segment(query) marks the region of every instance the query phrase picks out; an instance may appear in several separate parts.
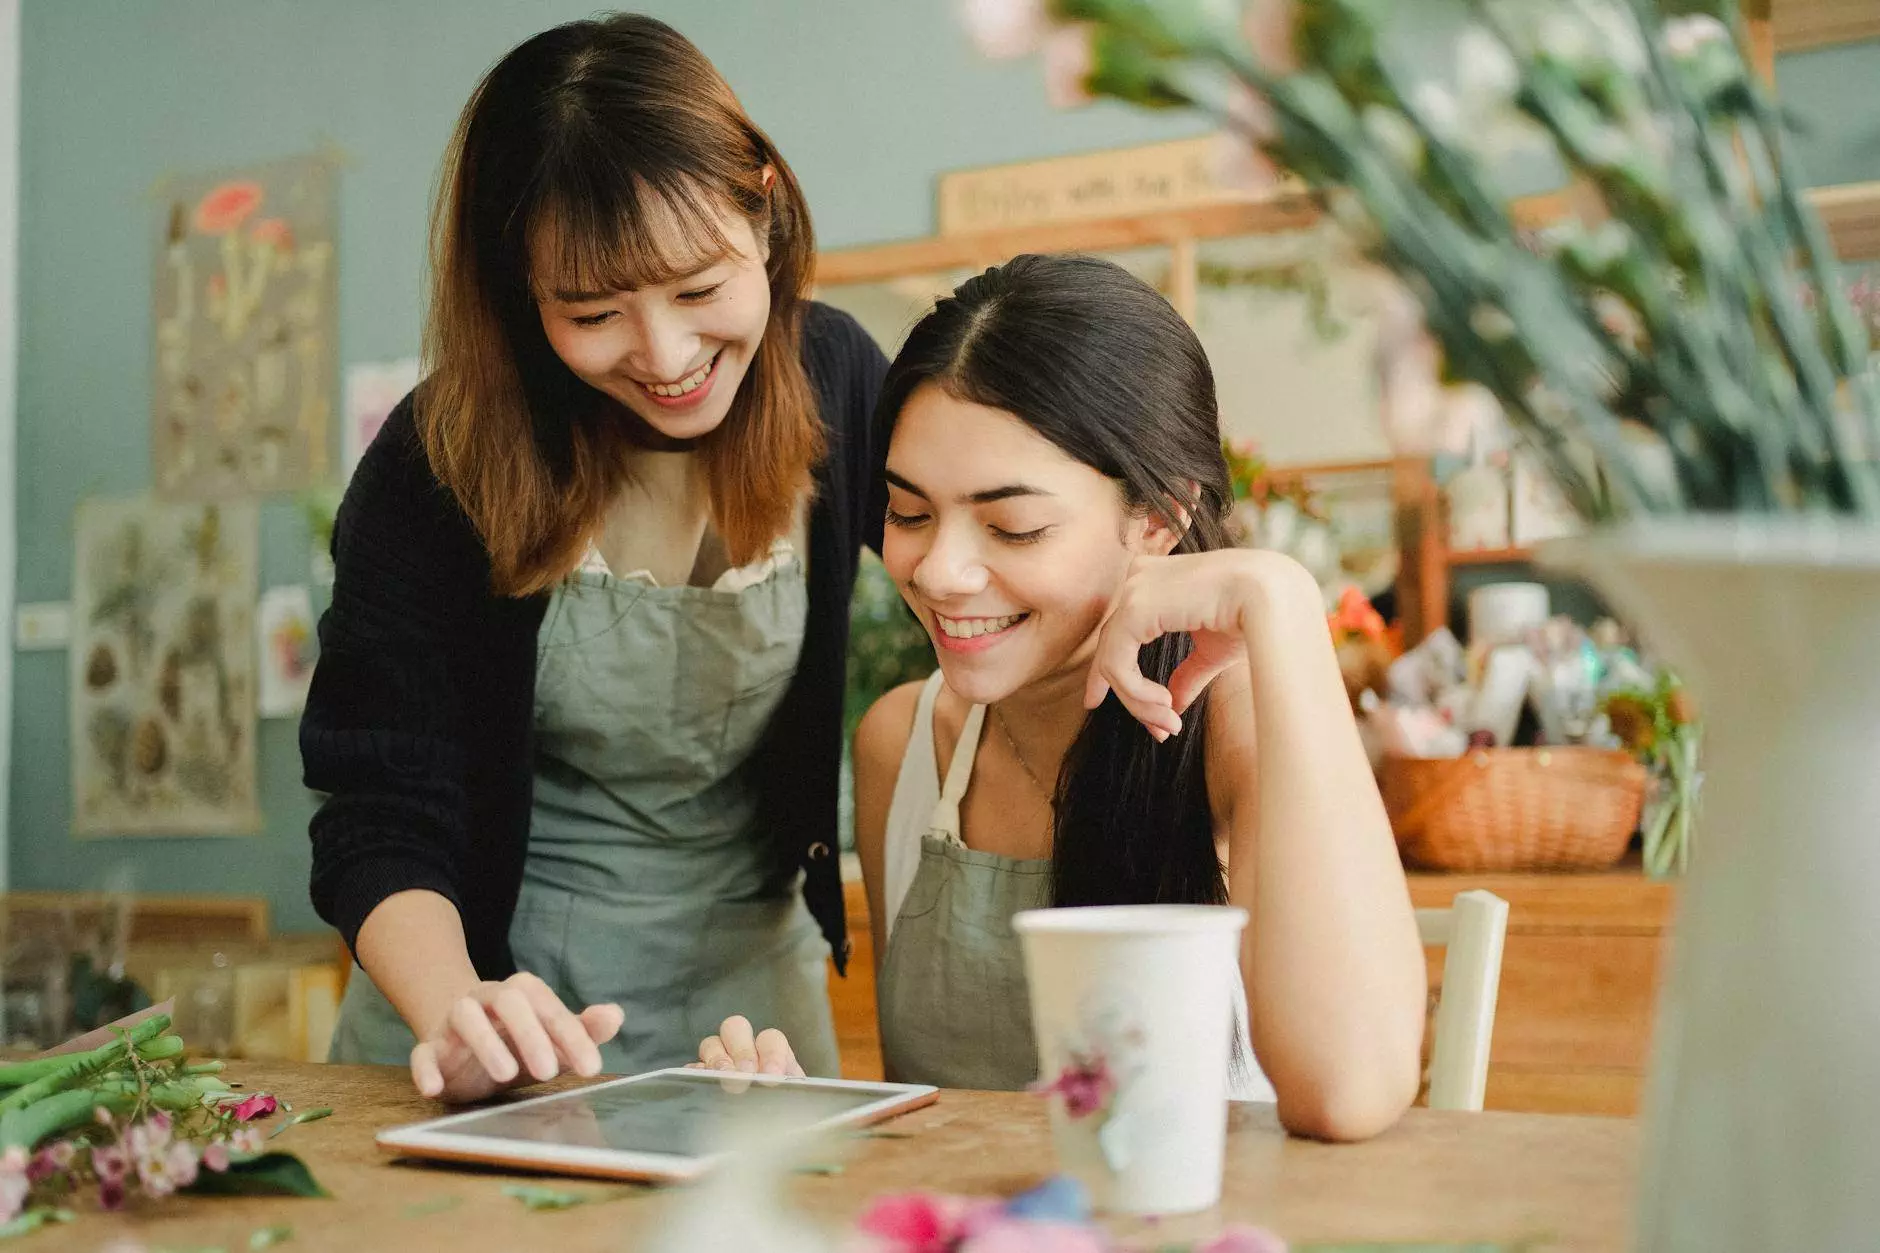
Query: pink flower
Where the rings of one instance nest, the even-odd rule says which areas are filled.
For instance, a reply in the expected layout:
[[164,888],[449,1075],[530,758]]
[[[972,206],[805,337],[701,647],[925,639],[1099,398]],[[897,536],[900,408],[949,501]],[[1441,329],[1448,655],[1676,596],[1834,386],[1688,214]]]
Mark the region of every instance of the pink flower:
[[1048,101],[1055,108],[1071,108],[1090,103],[1094,98],[1088,86],[1089,80],[1096,68],[1096,55],[1092,26],[1080,23],[1063,27],[1051,32],[1043,42],[1043,70]]
[[1029,55],[1037,50],[1044,40],[1051,25],[1045,0],[959,0],[960,17],[981,54],[992,59],[1015,59]]
[[199,232],[209,235],[224,235],[237,228],[259,208],[265,193],[259,183],[242,180],[221,184],[205,195],[197,206],[194,217],[194,226]]
[[1072,1119],[1081,1119],[1103,1111],[1116,1089],[1116,1083],[1106,1061],[1100,1057],[1092,1059],[1073,1055],[1072,1060],[1050,1084],[1033,1087],[1041,1095],[1057,1094],[1063,1098],[1066,1111]]
[[1284,1241],[1272,1233],[1261,1229],[1243,1226],[1230,1226],[1212,1239],[1196,1246],[1193,1253],[1287,1253],[1287,1247]]
[[164,1197],[195,1182],[198,1172],[198,1159],[192,1146],[181,1142],[168,1144],[160,1151],[140,1156],[137,1163],[139,1179],[145,1193],[152,1197]]
[[278,1108],[278,1103],[273,1096],[265,1093],[257,1093],[243,1100],[235,1109],[234,1116],[239,1122],[248,1122],[274,1114]]
[[124,1150],[118,1145],[107,1145],[94,1148],[91,1155],[91,1165],[93,1173],[97,1176],[101,1183],[110,1184],[121,1183],[128,1171],[128,1162]]
[[985,1225],[998,1210],[998,1203],[936,1193],[912,1192],[879,1197],[857,1222],[857,1230],[876,1239],[883,1253],[949,1253],[963,1237]]
[[128,1158],[134,1163],[140,1164],[146,1158],[159,1157],[167,1151],[170,1143],[170,1127],[167,1119],[154,1114],[151,1118],[133,1125],[125,1132],[122,1143]]
[[218,1140],[205,1147],[202,1157],[202,1165],[214,1173],[225,1173],[230,1165],[230,1150],[227,1142]]
[[9,1222],[22,1211],[32,1185],[27,1176],[27,1158],[24,1150],[16,1147],[7,1150],[4,1158],[0,1158],[0,1223]]
[[1256,59],[1265,69],[1277,73],[1287,73],[1298,68],[1294,35],[1295,21],[1295,0],[1253,0],[1245,9],[1243,30]]
[[36,1184],[70,1169],[76,1155],[76,1149],[70,1141],[61,1140],[39,1151],[25,1170],[29,1181]]
[[294,237],[291,225],[284,219],[277,217],[269,217],[256,222],[250,227],[249,236],[254,242],[267,245],[282,253],[291,252],[294,246]]
[[1100,1230],[1080,1225],[1007,1219],[991,1223],[961,1244],[957,1253],[1106,1253],[1107,1245]]
[[115,1211],[123,1206],[126,1196],[125,1186],[121,1179],[107,1180],[101,1179],[99,1189],[101,1207],[108,1211]]
[[233,1154],[247,1155],[260,1152],[263,1145],[263,1138],[259,1128],[244,1125],[233,1130],[228,1137],[229,1148]]

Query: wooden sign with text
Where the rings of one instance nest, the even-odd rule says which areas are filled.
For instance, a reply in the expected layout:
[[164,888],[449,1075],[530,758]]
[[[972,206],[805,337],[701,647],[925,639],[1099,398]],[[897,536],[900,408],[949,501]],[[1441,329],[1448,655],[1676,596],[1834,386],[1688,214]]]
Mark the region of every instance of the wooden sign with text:
[[958,171],[939,177],[938,227],[940,235],[956,235],[1008,228],[1127,216],[1218,204],[1255,202],[1274,194],[1230,185],[1222,180],[1217,136],[1203,136],[1138,147]]

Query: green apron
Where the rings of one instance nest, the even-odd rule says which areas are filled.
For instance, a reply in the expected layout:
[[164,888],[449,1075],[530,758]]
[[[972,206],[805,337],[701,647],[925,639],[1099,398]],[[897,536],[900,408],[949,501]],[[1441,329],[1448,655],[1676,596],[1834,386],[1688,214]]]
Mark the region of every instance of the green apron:
[[1009,1091],[1024,1088],[1037,1078],[1037,1064],[1022,949],[1010,922],[1016,912],[1050,906],[1051,859],[1017,859],[969,848],[942,833],[922,837],[919,864],[890,934],[878,981],[880,1027],[887,1078],[954,1088]]
[[[911,787],[904,802],[899,779],[884,838],[885,908],[892,917],[878,979],[878,1013],[886,1076],[892,1080],[985,1090],[1019,1090],[1034,1082],[1038,1069],[1022,945],[1010,923],[1017,912],[1051,907],[1052,859],[1019,859],[969,848],[963,842],[961,815],[983,729],[985,706],[974,706],[966,715],[946,777],[933,792]],[[1229,1092],[1232,1099],[1272,1101],[1274,1096],[1251,1051],[1244,989],[1236,976],[1232,990],[1236,1026],[1229,1068]],[[933,772],[933,705],[944,678],[936,673],[923,692],[901,771]],[[899,877],[894,865],[919,831],[918,860],[898,908],[892,898]]]
[[[744,768],[794,677],[808,613],[803,566],[780,544],[764,577],[743,587],[669,587],[584,567],[553,596],[538,638],[534,804],[523,882],[509,938],[518,967],[542,977],[570,1008],[613,1001],[625,1009],[623,1030],[601,1050],[606,1070],[630,1072],[691,1062],[700,1042],[733,1013],[786,1032],[807,1074],[835,1076],[839,1067],[826,985],[827,944],[802,899],[796,849],[781,847],[765,829],[754,782]],[[368,978],[354,977],[342,1005],[333,1053],[336,1060],[405,1063],[412,1035]]]

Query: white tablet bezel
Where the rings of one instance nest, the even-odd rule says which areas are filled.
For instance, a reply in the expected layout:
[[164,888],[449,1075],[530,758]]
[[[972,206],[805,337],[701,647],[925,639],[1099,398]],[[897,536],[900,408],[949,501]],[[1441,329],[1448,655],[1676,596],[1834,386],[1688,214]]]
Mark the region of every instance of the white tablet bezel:
[[933,1103],[939,1090],[933,1086],[833,1079],[723,1074],[676,1066],[587,1085],[500,1106],[486,1106],[379,1132],[375,1138],[381,1149],[424,1158],[552,1171],[604,1178],[683,1181],[696,1178],[724,1159],[724,1154],[693,1156],[532,1142],[527,1140],[451,1134],[448,1127],[495,1111],[573,1098],[607,1088],[676,1075],[695,1080],[702,1076],[831,1090],[880,1092],[881,1099],[818,1121],[813,1128],[866,1125]]

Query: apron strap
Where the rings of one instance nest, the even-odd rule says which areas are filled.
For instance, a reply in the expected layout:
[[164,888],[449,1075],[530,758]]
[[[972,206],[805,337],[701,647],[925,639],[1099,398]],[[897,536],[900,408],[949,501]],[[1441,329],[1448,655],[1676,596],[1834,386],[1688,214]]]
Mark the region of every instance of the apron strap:
[[960,805],[969,786],[974,762],[982,731],[986,709],[984,705],[974,705],[966,716],[933,817],[932,832],[951,843],[962,845]]

